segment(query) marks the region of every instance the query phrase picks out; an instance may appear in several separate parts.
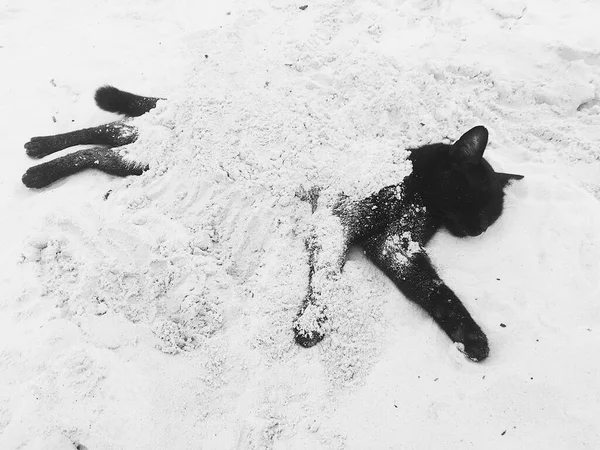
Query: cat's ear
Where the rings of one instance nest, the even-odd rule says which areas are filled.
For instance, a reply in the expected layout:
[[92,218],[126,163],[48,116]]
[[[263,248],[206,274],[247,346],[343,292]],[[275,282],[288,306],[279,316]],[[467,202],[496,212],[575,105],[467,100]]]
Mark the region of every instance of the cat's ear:
[[522,175],[503,173],[498,173],[497,171],[496,176],[500,183],[503,189],[511,180],[519,180],[525,177]]
[[471,164],[476,164],[480,162],[483,156],[484,151],[487,145],[488,139],[488,132],[486,128],[482,126],[476,126],[462,135],[460,139],[454,143],[450,150],[450,154],[455,160]]

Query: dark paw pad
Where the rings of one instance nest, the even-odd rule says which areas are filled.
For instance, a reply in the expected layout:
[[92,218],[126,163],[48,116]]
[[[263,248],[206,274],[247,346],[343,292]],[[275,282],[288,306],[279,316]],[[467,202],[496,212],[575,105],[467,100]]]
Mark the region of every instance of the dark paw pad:
[[305,348],[309,348],[317,344],[324,338],[324,334],[319,331],[308,331],[299,329],[296,325],[294,329],[295,340],[297,344]]
[[48,172],[44,168],[42,164],[38,166],[34,166],[28,169],[22,177],[22,181],[26,187],[39,189],[48,185],[53,182],[48,176]]
[[475,362],[480,362],[487,358],[489,354],[489,347],[487,337],[479,327],[475,324],[467,327],[454,335],[453,340],[460,345],[458,349],[468,357],[471,360]]
[[43,137],[34,137],[24,145],[27,155],[33,158],[41,158],[50,154],[54,151],[50,148],[51,146],[47,139]]

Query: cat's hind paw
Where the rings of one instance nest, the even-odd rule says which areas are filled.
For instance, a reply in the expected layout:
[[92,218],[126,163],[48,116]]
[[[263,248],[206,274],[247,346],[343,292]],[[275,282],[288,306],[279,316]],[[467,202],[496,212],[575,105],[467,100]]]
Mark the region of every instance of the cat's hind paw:
[[30,141],[24,144],[25,149],[28,156],[34,158],[41,158],[53,153],[57,150],[53,148],[51,140],[46,137],[32,137]]
[[52,183],[54,179],[51,175],[50,171],[47,170],[47,166],[43,164],[31,167],[27,170],[22,177],[22,182],[26,187],[31,188],[40,189],[47,186]]

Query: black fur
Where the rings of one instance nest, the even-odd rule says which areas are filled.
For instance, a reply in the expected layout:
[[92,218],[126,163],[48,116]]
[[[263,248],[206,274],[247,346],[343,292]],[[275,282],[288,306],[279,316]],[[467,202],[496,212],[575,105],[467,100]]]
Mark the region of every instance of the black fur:
[[112,147],[119,147],[133,142],[138,138],[137,129],[133,126],[121,122],[114,122],[96,127],[88,128],[66,133],[48,136],[34,137],[28,142],[25,145],[27,155],[33,158],[41,158],[61,150],[78,145],[98,145]]
[[141,175],[144,171],[149,169],[147,165],[140,165],[124,159],[118,152],[110,148],[97,147],[89,149],[81,150],[32,167],[27,170],[22,178],[23,183],[30,188],[42,188],[61,179],[85,169],[96,168],[108,174],[122,177],[130,175]]
[[107,85],[100,88],[96,91],[95,98],[97,106],[106,111],[124,115],[130,117],[138,117],[148,112],[155,107],[160,98],[144,97],[120,90],[112,86]]
[[[363,246],[366,254],[398,287],[408,298],[424,308],[453,341],[462,345],[464,353],[475,362],[488,357],[489,350],[486,336],[454,293],[438,276],[424,249],[437,230],[444,226],[457,237],[475,236],[485,231],[502,213],[505,186],[512,180],[522,179],[520,175],[497,173],[483,157],[488,138],[488,131],[480,125],[467,132],[454,145],[442,144],[428,145],[412,150],[409,158],[413,165],[413,172],[400,184],[386,187],[362,201],[354,202],[342,199],[332,212],[340,219],[343,231],[336,260],[323,263],[318,238],[307,241],[310,265],[308,294],[303,303],[294,328],[296,343],[309,348],[324,339],[326,304],[315,281],[323,270],[334,276],[342,269],[348,247],[355,244]],[[135,126],[119,121],[109,124],[58,135],[32,138],[25,146],[28,156],[39,158],[71,146],[88,144],[105,146],[82,150],[30,168],[23,176],[23,183],[28,187],[41,188],[67,176],[88,168],[95,168],[116,176],[138,175],[148,168],[125,160],[114,148],[134,142],[139,135]],[[138,116],[154,108],[159,99],[139,96],[106,85],[96,92],[96,102],[102,109],[130,116]],[[311,190],[305,196],[315,210],[318,191]],[[304,321],[310,308],[312,314],[310,322]]]
[[[135,142],[138,137],[138,131],[136,127],[123,121],[118,121],[107,124],[56,135],[35,137],[25,144],[26,154],[33,158],[41,158],[67,148],[79,145],[90,145],[103,146],[78,151],[42,164],[34,166],[27,170],[21,179],[28,188],[43,188],[60,179],[86,169],[93,168],[115,176],[139,175],[149,167],[125,160],[119,152],[112,149]],[[122,91],[110,86],[105,86],[98,89],[95,96],[97,104],[103,109],[131,116],[139,116],[155,107],[159,98],[143,97]]]
[[[482,157],[488,140],[488,131],[480,125],[465,133],[454,145],[442,144],[428,145],[409,151],[414,171],[399,185],[389,186],[359,202],[349,202],[343,199],[334,209],[334,214],[340,218],[344,234],[341,256],[330,265],[341,270],[348,246],[356,244],[363,246],[367,257],[385,273],[409,299],[423,307],[454,342],[462,344],[464,353],[473,361],[481,361],[488,356],[489,350],[486,336],[451,289],[439,278],[424,249],[437,230],[444,227],[458,237],[479,235],[498,219],[503,209],[504,188],[509,181],[524,178],[519,175],[496,173],[488,162]],[[318,242],[311,242],[308,247],[310,254],[309,293],[304,302],[294,329],[296,342],[305,347],[313,346],[324,337],[326,299],[318,298],[319,289],[313,286],[315,264],[326,268],[326,262],[318,261],[320,246]],[[312,316],[317,311],[317,318],[307,327],[302,317],[310,307]]]

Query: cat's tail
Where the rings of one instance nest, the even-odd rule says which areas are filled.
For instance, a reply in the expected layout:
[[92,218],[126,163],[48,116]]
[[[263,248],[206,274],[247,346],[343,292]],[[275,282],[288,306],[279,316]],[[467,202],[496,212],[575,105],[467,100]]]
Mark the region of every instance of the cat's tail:
[[99,88],[95,94],[95,99],[97,106],[103,110],[131,117],[138,117],[148,112],[155,107],[160,98],[148,97],[141,96],[120,90],[112,86],[105,85]]

